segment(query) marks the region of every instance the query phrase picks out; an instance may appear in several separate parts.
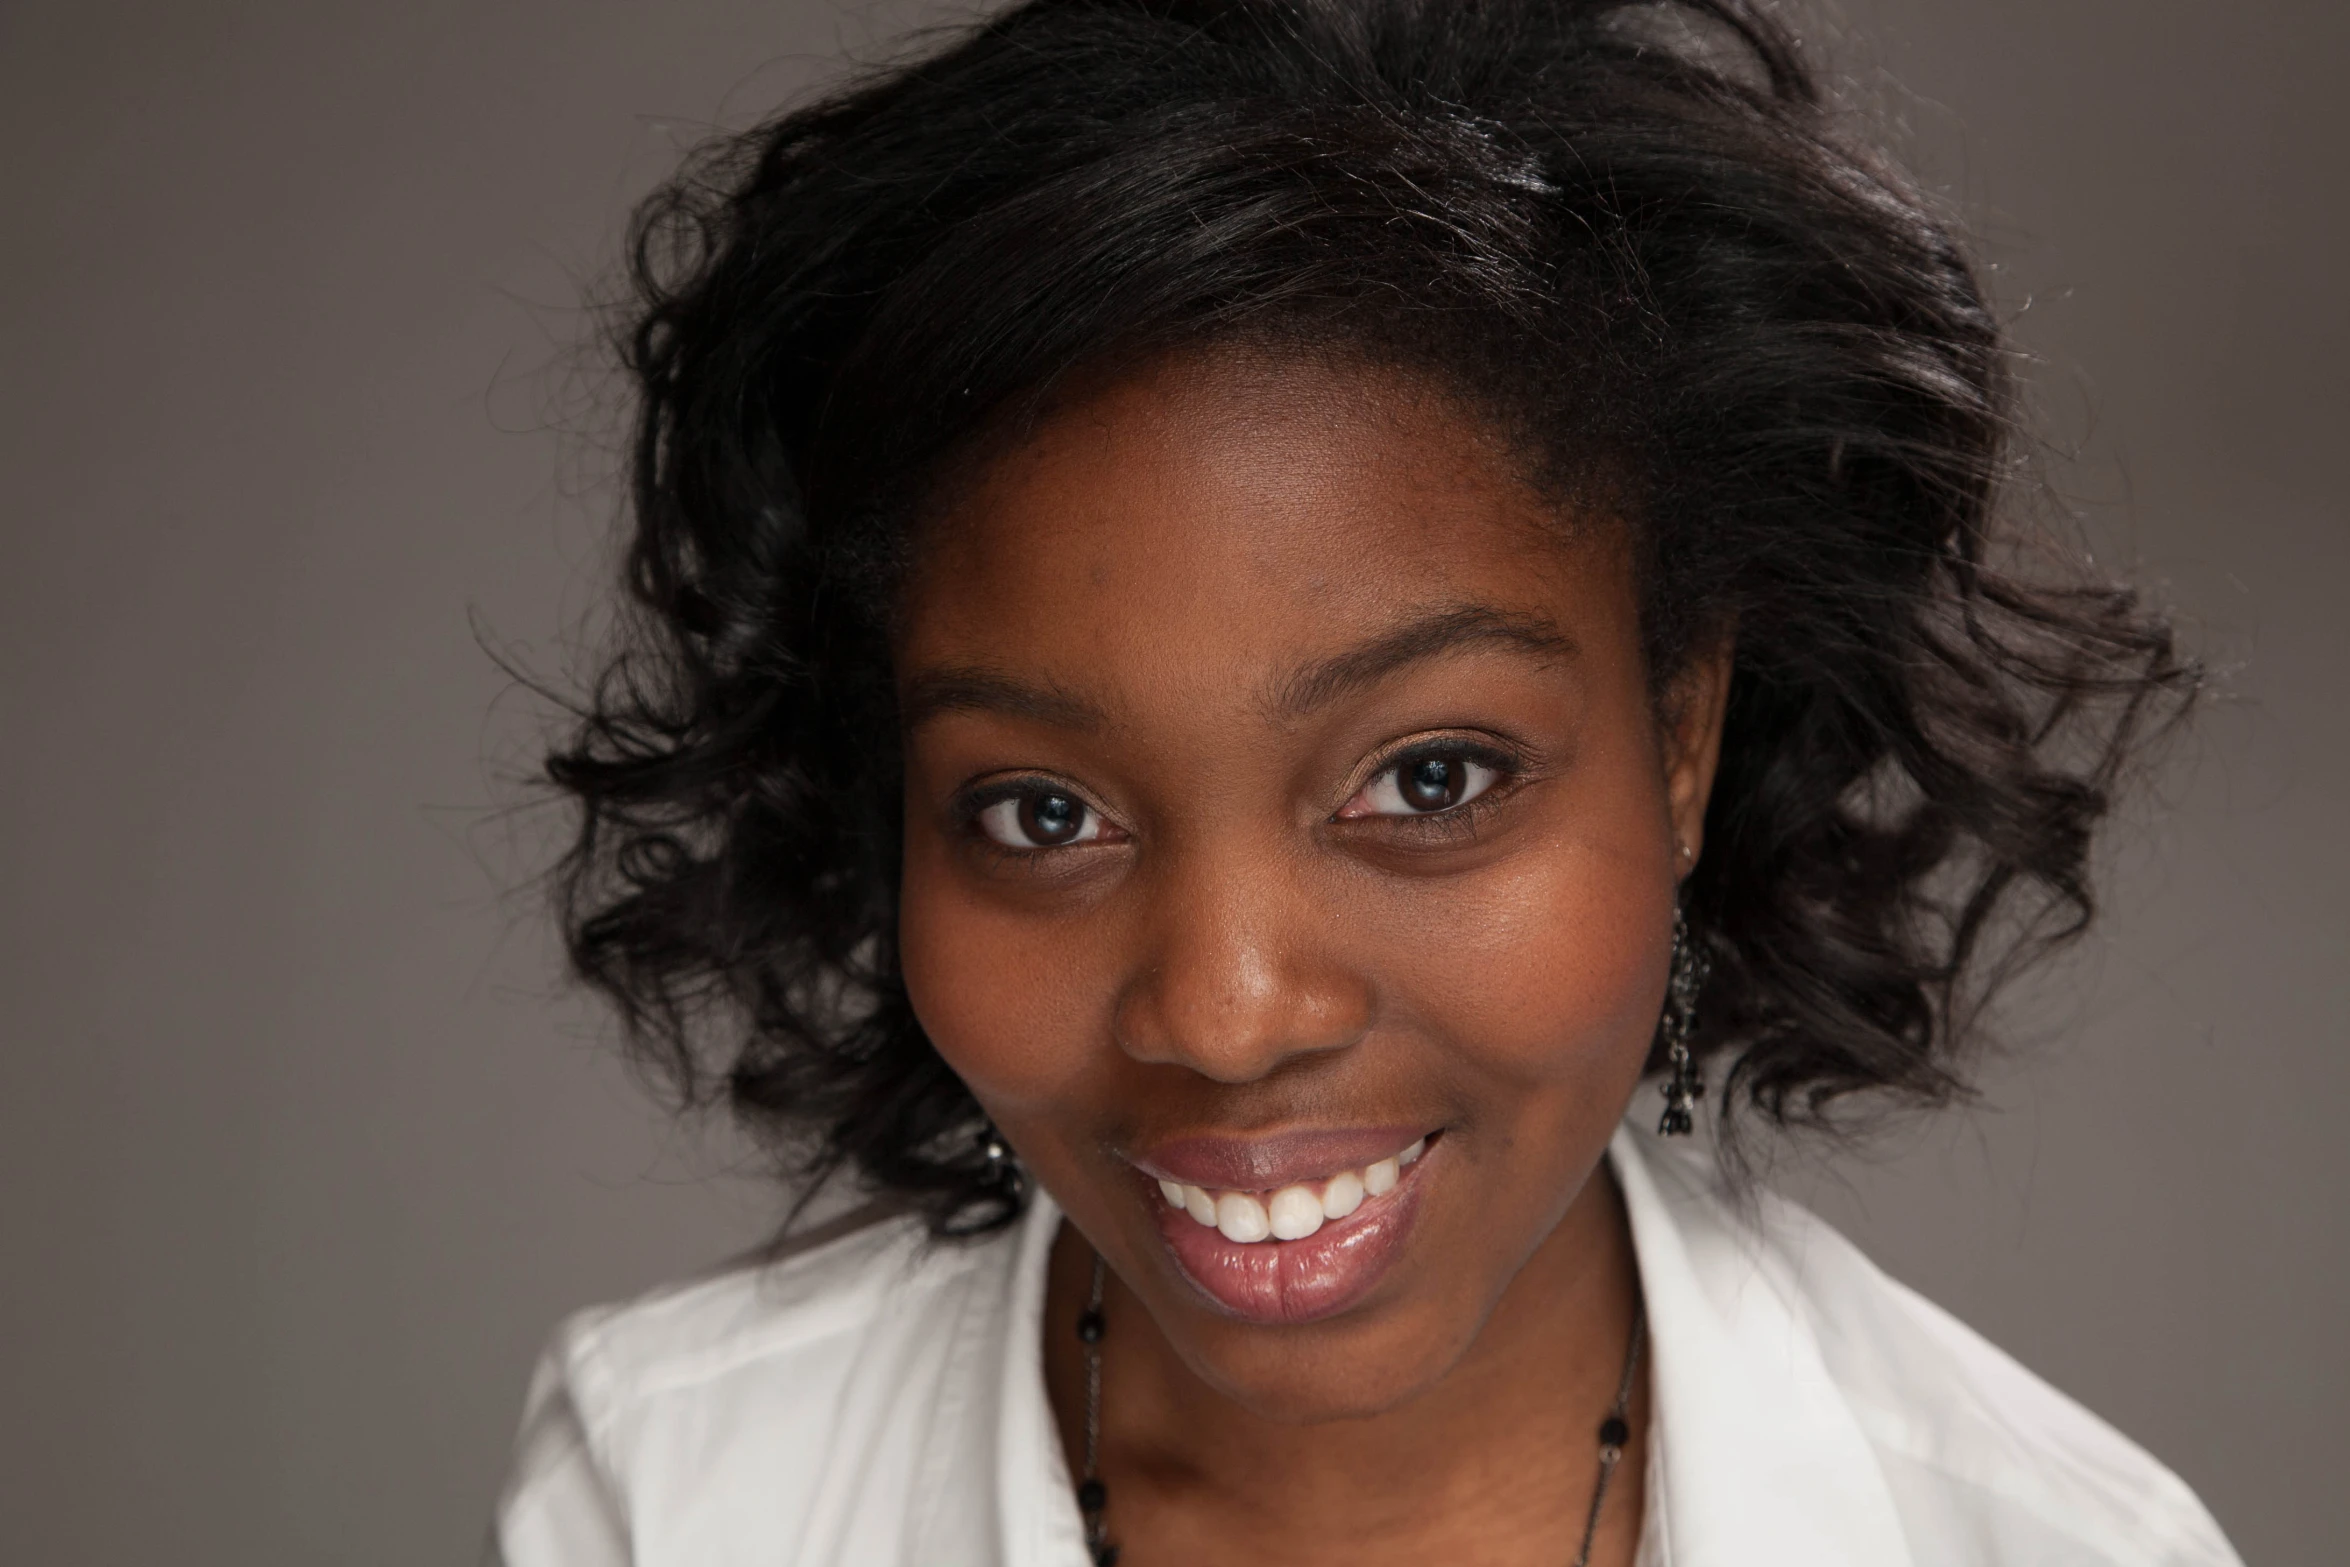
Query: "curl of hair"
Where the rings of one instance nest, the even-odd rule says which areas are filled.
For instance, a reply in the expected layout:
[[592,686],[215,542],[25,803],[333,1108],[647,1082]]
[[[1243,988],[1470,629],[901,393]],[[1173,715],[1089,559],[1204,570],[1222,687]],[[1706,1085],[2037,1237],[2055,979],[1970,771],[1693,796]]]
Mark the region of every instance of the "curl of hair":
[[2013,434],[2002,336],[1960,245],[1895,172],[1838,138],[1790,35],[1743,0],[1031,0],[919,57],[703,151],[638,212],[621,348],[636,391],[626,633],[547,771],[579,813],[556,889],[575,972],[616,1003],[635,1048],[694,1102],[722,1098],[813,1176],[848,1169],[952,1235],[1005,1223],[1020,1197],[985,1178],[975,1101],[923,1036],[895,959],[900,787],[887,625],[910,524],[941,467],[1076,369],[1239,333],[1348,345],[1437,376],[1501,416],[1563,487],[1600,482],[1639,542],[1646,651],[1660,689],[1707,638],[1735,635],[1722,763],[1686,911],[1712,959],[1696,1047],[1725,1068],[1724,1110],[1832,1127],[1848,1102],[1939,1102],[1963,1091],[1965,1052],[1992,981],[2087,923],[2089,838],[2137,741],[2193,684],[2163,625],[2123,590],[2016,573],[2000,517]]

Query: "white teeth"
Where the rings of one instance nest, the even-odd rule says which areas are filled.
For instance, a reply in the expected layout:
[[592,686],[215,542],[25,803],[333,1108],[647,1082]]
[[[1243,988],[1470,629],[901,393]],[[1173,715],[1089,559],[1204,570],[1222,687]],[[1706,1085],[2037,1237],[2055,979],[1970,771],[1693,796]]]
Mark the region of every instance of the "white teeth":
[[1305,1186],[1292,1185],[1281,1189],[1274,1194],[1269,1205],[1270,1232],[1276,1240],[1302,1239],[1315,1233],[1324,1222],[1323,1201]]
[[1215,1200],[1216,1227],[1227,1240],[1244,1244],[1258,1242],[1267,1238],[1271,1231],[1270,1220],[1263,1203],[1250,1193],[1226,1192]]
[[1326,1183],[1321,1200],[1321,1211],[1324,1219],[1335,1220],[1348,1216],[1359,1207],[1365,1196],[1362,1180],[1351,1171],[1344,1171],[1333,1177]]
[[1340,1171],[1321,1184],[1319,1192],[1306,1183],[1286,1186],[1266,1197],[1252,1192],[1214,1193],[1199,1186],[1162,1179],[1157,1182],[1164,1199],[1202,1226],[1216,1229],[1228,1240],[1246,1245],[1270,1239],[1299,1240],[1315,1234],[1325,1222],[1343,1219],[1354,1213],[1368,1199],[1385,1195],[1399,1184],[1402,1169],[1425,1155],[1427,1138],[1420,1138],[1398,1154],[1374,1162],[1360,1171]]

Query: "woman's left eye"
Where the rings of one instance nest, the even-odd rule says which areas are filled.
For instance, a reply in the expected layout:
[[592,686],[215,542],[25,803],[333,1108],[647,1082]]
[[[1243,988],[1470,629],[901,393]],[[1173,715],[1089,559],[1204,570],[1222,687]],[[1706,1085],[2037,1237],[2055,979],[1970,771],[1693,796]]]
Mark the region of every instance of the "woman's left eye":
[[976,824],[989,839],[1004,847],[1019,850],[1058,848],[1098,840],[1102,835],[1102,821],[1098,813],[1074,795],[1050,790],[1039,790],[1002,798],[984,807],[977,815]]
[[1459,751],[1432,751],[1408,756],[1383,770],[1337,813],[1341,819],[1375,816],[1427,816],[1451,810],[1482,795],[1501,779],[1501,769]]

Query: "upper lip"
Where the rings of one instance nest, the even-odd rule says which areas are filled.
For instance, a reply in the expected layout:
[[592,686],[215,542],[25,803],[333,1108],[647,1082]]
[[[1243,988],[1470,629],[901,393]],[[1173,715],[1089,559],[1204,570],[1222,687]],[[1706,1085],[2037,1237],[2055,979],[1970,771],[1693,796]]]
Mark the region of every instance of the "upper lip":
[[1384,1126],[1293,1130],[1248,1136],[1208,1133],[1166,1139],[1126,1155],[1127,1161],[1152,1177],[1205,1188],[1242,1191],[1266,1190],[1331,1176],[1399,1153],[1427,1132],[1419,1126],[1397,1124]]

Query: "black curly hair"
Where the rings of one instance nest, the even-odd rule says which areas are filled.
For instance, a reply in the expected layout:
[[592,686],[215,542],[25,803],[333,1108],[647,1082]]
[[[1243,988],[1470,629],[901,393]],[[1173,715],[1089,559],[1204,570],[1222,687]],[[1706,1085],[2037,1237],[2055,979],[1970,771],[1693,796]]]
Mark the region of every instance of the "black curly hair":
[[1492,412],[1564,492],[1602,490],[1638,541],[1645,649],[1660,692],[1699,641],[1734,630],[1736,653],[1720,770],[1685,910],[1711,961],[1696,1046],[1725,1069],[1724,1114],[1832,1127],[1851,1103],[1950,1099],[1990,981],[2088,922],[2090,835],[2133,748],[2193,687],[2164,624],[2123,589],[2015,570],[2009,351],[1961,245],[1909,184],[1840,135],[1788,30],[1743,0],[1030,0],[814,104],[708,146],[638,212],[620,349],[637,393],[625,633],[547,771],[579,813],[556,888],[575,971],[618,1005],[634,1048],[694,1102],[724,1098],[809,1176],[850,1170],[952,1234],[992,1228],[1018,1208],[972,1146],[979,1107],[923,1035],[896,963],[900,779],[889,649],[893,594],[927,495],[1072,373],[1234,336],[1359,352],[1430,375]]

